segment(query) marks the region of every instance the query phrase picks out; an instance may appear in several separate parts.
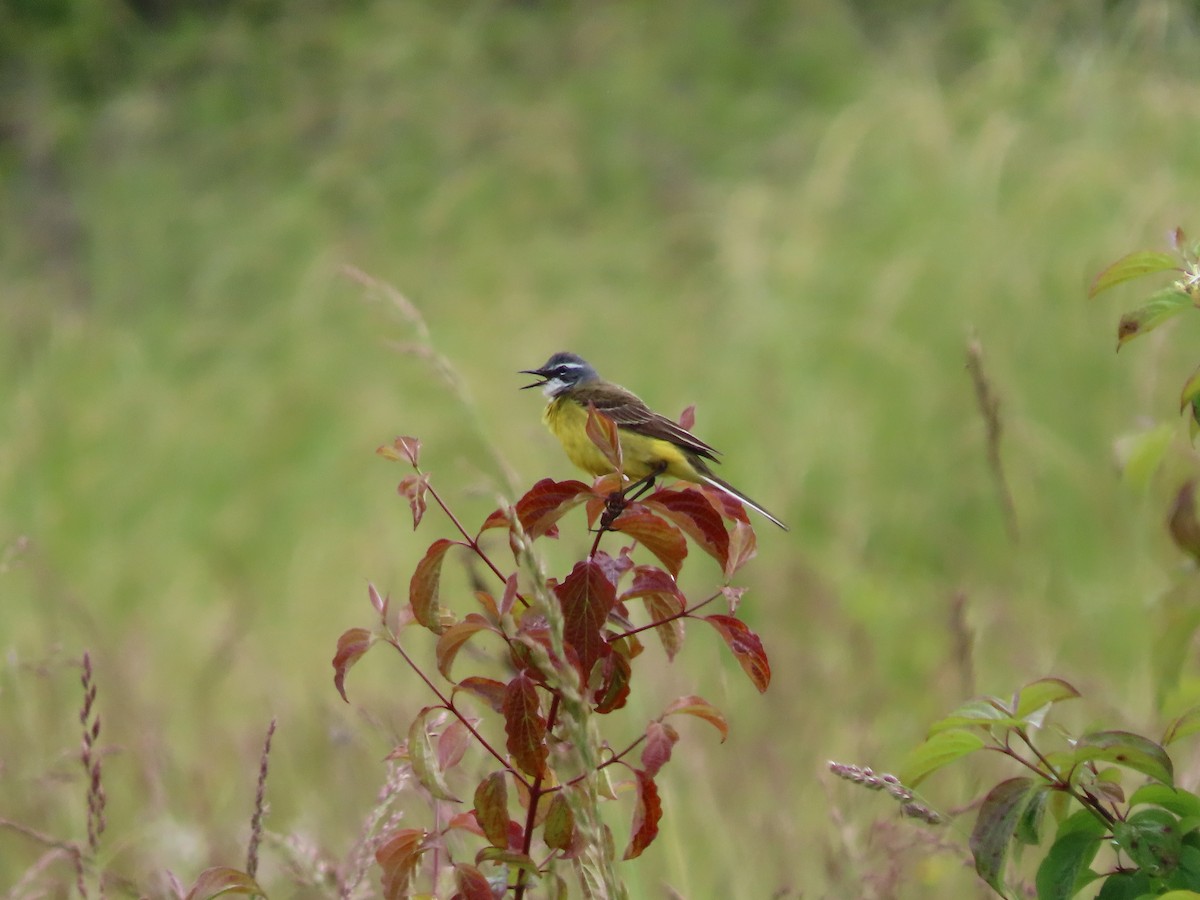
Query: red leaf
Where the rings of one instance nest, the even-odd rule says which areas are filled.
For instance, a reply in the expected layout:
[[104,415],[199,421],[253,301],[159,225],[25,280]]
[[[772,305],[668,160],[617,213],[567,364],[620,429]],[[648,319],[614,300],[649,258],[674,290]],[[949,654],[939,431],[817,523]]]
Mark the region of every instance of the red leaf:
[[564,640],[578,655],[581,676],[586,683],[595,661],[611,651],[601,631],[616,601],[615,587],[600,564],[590,559],[578,562],[566,579],[553,588],[560,603],[564,619]]
[[735,572],[756,555],[757,551],[757,541],[754,529],[748,522],[736,521],[730,533],[730,543],[728,557],[724,567],[726,577],[731,578]]
[[475,592],[475,598],[480,604],[484,611],[483,615],[488,622],[492,624],[498,624],[499,620],[499,612],[494,597],[486,591],[480,590]]
[[471,694],[481,699],[494,711],[502,714],[506,686],[501,682],[491,679],[478,676],[471,676],[459,682],[454,689],[454,694],[461,690]]
[[519,596],[517,572],[513,572],[507,579],[498,612],[502,616],[507,614],[512,611],[516,598]]
[[760,638],[742,622],[734,617],[722,615],[710,615],[702,619],[714,627],[722,637],[743,669],[760,692],[765,692],[769,684],[771,674],[768,660]]
[[630,693],[631,664],[628,658],[620,653],[610,653],[604,659],[601,667],[602,681],[594,696],[595,712],[602,714],[609,713],[624,706]]
[[678,422],[680,427],[687,431],[691,431],[695,423],[695,405],[690,405],[681,412]]
[[441,569],[446,552],[450,547],[455,546],[457,542],[442,538],[436,541],[429,547],[423,559],[417,564],[410,582],[409,596],[416,620],[437,635],[443,631],[440,606],[438,599]]
[[453,662],[461,648],[476,634],[481,631],[500,632],[478,613],[467,614],[464,620],[451,626],[441,633],[437,641],[435,657],[439,672],[448,680],[453,680],[450,673]]
[[626,510],[614,521],[612,528],[635,539],[656,556],[673,576],[678,575],[687,553],[687,542],[678,528],[654,513]]
[[707,496],[696,488],[659,489],[643,500],[644,505],[658,508],[674,522],[704,550],[724,567],[729,554],[729,535],[722,520],[721,515]]
[[249,874],[229,867],[213,867],[203,871],[187,895],[186,900],[206,900],[225,894],[266,895]]
[[480,534],[489,529],[508,526],[508,519],[505,507],[495,510],[487,516],[480,528]]
[[702,486],[698,488],[707,496],[713,505],[722,516],[735,522],[748,522],[749,518],[743,503],[735,497],[723,490],[714,487]]
[[564,851],[569,851],[574,840],[574,815],[564,789],[555,793],[550,802],[543,825],[543,839],[549,848]]
[[[561,662],[552,649],[548,625],[544,617],[530,608],[520,618],[516,635],[509,643],[510,657],[514,667],[525,672],[538,683],[544,683],[545,675],[540,668],[541,664],[533,651],[539,649],[547,654],[556,668]],[[566,646],[567,655],[578,663],[572,647]]]
[[509,821],[506,776],[504,772],[498,771],[490,774],[481,781],[475,791],[474,798],[475,817],[491,845],[504,849],[509,846],[508,837]]
[[586,499],[590,492],[588,486],[576,480],[556,482],[551,479],[543,479],[537,483],[517,501],[516,511],[523,530],[533,538],[544,535],[568,512]]
[[337,648],[332,664],[335,670],[334,683],[344,701],[349,702],[344,687],[344,680],[349,670],[363,655],[370,647],[375,639],[370,631],[360,628],[354,628],[346,631],[338,639]]
[[723,585],[720,590],[727,602],[729,614],[734,615],[740,604],[741,600],[747,589],[744,587],[735,587],[731,585]]
[[643,598],[652,622],[659,623],[655,629],[669,659],[673,659],[682,645],[684,634],[684,622],[680,614],[686,609],[686,599],[679,589],[675,581],[667,572],[652,566],[639,566],[634,569],[634,578],[631,587],[619,597],[621,604],[633,599]]
[[729,732],[729,724],[721,712],[704,698],[694,695],[689,695],[678,698],[669,705],[663,713],[663,717],[684,714],[694,716],[710,723],[720,732],[722,743],[727,739]]
[[471,732],[461,720],[455,719],[446,726],[438,737],[437,744],[437,761],[441,771],[446,771],[455,766],[461,761],[472,739]]
[[388,600],[379,594],[373,583],[368,585],[369,598],[372,606],[382,619],[386,617],[388,606]]
[[463,863],[457,863],[455,867],[455,878],[460,897],[464,900],[495,900],[490,883],[477,867]]
[[602,550],[598,550],[591,558],[601,569],[608,580],[614,585],[618,584],[625,573],[634,568],[634,562],[627,554],[623,547],[621,553],[616,559]]
[[424,474],[410,474],[400,481],[397,489],[399,494],[408,499],[413,519],[413,528],[416,530],[426,509],[425,495],[428,487],[428,476]]
[[458,813],[451,817],[446,826],[446,831],[455,830],[462,830],[479,837],[486,837],[479,823],[475,814],[475,810],[472,809],[465,812]]
[[623,458],[617,425],[611,418],[597,410],[593,404],[588,402],[588,416],[585,428],[586,434],[590,441],[599,449],[616,472],[623,472]]
[[382,880],[383,896],[388,900],[402,900],[409,895],[408,888],[420,855],[424,850],[425,831],[418,829],[403,829],[393,833],[378,846],[375,853],[376,860],[382,869]]
[[635,770],[637,785],[637,797],[632,824],[630,842],[622,858],[626,860],[638,857],[658,834],[658,823],[662,815],[661,802],[653,778],[645,772]]
[[[522,528],[530,537],[535,538],[548,534],[560,518],[591,495],[587,485],[575,480],[560,482],[547,478],[539,481],[515,503],[515,511]],[[487,517],[480,531],[498,527],[506,527],[509,522],[504,510],[497,510]]]
[[646,740],[643,746],[641,757],[643,767],[647,776],[654,777],[670,758],[674,744],[679,740],[679,734],[671,725],[660,722],[652,722],[647,726],[646,735]]
[[392,461],[407,461],[416,468],[419,462],[420,442],[418,438],[402,436],[396,438],[391,445],[383,445],[376,450],[377,454]]
[[519,768],[530,776],[540,777],[546,774],[546,762],[548,755],[546,740],[546,720],[540,715],[539,700],[534,681],[522,671],[508,683],[505,693],[503,709],[507,738],[506,746]]

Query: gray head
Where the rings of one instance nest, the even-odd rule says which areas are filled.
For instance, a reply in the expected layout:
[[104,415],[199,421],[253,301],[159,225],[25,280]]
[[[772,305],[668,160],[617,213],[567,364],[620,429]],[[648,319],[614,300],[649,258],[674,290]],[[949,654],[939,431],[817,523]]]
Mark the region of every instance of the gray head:
[[578,355],[568,352],[558,352],[551,356],[549,360],[540,368],[532,370],[521,370],[521,374],[530,374],[538,376],[541,380],[522,388],[542,387],[546,398],[554,398],[564,391],[580,384],[601,380],[594,368]]

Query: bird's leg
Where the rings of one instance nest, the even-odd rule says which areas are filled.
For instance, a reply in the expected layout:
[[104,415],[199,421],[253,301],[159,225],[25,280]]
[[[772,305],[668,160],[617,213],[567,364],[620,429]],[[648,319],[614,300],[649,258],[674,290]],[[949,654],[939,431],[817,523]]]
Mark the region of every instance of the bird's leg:
[[600,520],[600,530],[607,530],[627,506],[642,496],[653,487],[657,478],[666,468],[666,462],[661,462],[645,476],[627,486],[623,490],[612,492],[607,498],[605,510]]
[[636,500],[645,494],[654,486],[656,479],[662,472],[665,468],[665,464],[660,464],[657,468],[648,475],[628,486],[622,493],[626,503],[630,503]]

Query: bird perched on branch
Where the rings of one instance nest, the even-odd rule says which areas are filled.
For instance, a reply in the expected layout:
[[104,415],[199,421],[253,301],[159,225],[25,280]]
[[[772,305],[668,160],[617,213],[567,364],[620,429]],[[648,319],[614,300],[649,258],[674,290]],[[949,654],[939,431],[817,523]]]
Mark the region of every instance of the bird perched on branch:
[[543,414],[543,421],[561,443],[567,455],[576,466],[597,477],[615,471],[615,466],[586,433],[590,406],[616,424],[621,450],[623,473],[636,484],[650,485],[659,476],[669,476],[693,483],[709,485],[735,498],[786,531],[788,527],[762,506],[714,474],[707,462],[717,462],[718,451],[669,419],[650,410],[640,398],[624,388],[604,380],[589,363],[572,352],[555,353],[541,368],[520,371],[540,379],[522,389],[541,387],[549,402]]

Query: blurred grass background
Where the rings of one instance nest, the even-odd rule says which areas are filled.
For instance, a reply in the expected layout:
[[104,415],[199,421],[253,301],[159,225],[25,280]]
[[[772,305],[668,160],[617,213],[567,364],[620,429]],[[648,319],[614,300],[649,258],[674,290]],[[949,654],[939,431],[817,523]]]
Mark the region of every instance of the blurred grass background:
[[[167,868],[189,883],[207,864],[241,864],[265,723],[278,715],[267,825],[339,859],[349,848],[384,776],[382,760],[426,697],[398,662],[377,651],[350,676],[350,708],[333,691],[329,661],[341,630],[370,622],[366,582],[403,597],[411,567],[444,525],[433,512],[416,537],[393,485],[403,473],[372,453],[399,432],[420,435],[434,482],[466,520],[482,518],[509,489],[487,441],[527,485],[543,476],[574,477],[515,373],[569,347],[666,412],[698,404],[698,433],[727,453],[723,474],[793,524],[787,535],[764,526],[742,614],[765,637],[775,681],[762,698],[700,628],[674,666],[643,656],[643,694],[611,727],[630,735],[679,692],[700,692],[730,712],[734,734],[724,746],[692,726],[663,777],[664,833],[641,860],[621,866],[635,896],[660,896],[668,882],[688,897],[965,896],[978,890],[960,857],[931,843],[964,843],[968,820],[932,837],[896,819],[887,801],[830,780],[824,759],[895,768],[932,719],[975,692],[1003,692],[1050,673],[1085,690],[1078,721],[1154,731],[1148,611],[1177,561],[1159,525],[1171,484],[1123,485],[1113,464],[1113,439],[1172,416],[1197,325],[1187,321],[1113,356],[1120,299],[1084,302],[1090,275],[1127,250],[1164,244],[1169,227],[1200,229],[1200,63],[1193,3],[905,2],[385,3],[20,0],[0,8],[0,638],[0,815],[66,839],[82,837],[85,791],[77,760],[78,655],[95,658],[109,803],[104,862],[152,892]],[[963,363],[968,335],[978,335],[1006,427],[1003,450],[1021,534],[1010,542],[985,459],[984,429]],[[383,296],[341,274],[346,264],[395,286],[419,308],[480,410],[472,422],[424,360],[395,351],[416,337]],[[0,884],[15,882],[42,850],[13,832],[0,833]],[[949,774],[929,783],[930,801],[954,808],[983,782]],[[290,891],[277,857],[264,865],[267,886]]]

